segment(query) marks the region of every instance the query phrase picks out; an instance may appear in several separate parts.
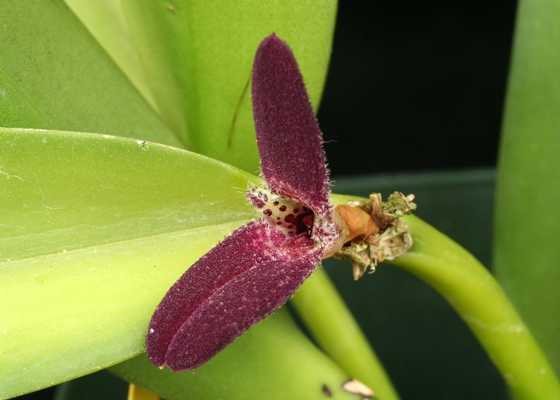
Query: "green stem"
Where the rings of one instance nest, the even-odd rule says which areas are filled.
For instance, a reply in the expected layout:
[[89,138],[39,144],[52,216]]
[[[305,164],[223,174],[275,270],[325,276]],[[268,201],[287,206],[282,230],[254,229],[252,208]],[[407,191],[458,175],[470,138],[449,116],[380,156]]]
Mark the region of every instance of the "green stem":
[[512,393],[517,400],[552,399],[560,399],[560,384],[551,366],[526,326],[493,276],[467,251],[437,230],[414,216],[405,218],[414,239],[414,245],[406,254],[389,263],[406,270],[420,278],[439,292],[456,310],[476,336],[502,374]]
[[369,386],[375,393],[377,397],[386,400],[399,400],[398,395],[384,369],[360,328],[328,276],[324,269],[319,269],[305,282],[292,299],[292,304],[321,348],[352,377],[357,379]]

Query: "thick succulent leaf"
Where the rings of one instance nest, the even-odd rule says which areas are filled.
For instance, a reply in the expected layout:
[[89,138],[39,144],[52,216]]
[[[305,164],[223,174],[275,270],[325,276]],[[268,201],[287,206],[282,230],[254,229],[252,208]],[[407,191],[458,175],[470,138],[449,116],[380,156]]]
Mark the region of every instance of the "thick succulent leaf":
[[303,72],[313,102],[317,105],[325,79],[329,59],[336,12],[336,0],[321,1],[311,0],[292,2],[277,0],[263,2],[252,0],[208,2],[204,1],[182,0],[172,2],[161,0],[146,2],[123,0],[124,8],[133,37],[140,53],[159,108],[164,119],[192,150],[254,173],[258,170],[259,161],[256,147],[248,86],[255,52],[262,39],[275,32],[292,46]]
[[252,92],[253,110],[259,151],[261,158],[261,170],[270,188],[279,195],[297,200],[305,204],[321,215],[325,216],[330,215],[328,173],[322,142],[322,136],[312,109],[298,65],[288,45],[275,35],[271,35],[262,42],[257,51],[254,63],[252,81]]
[[258,400],[265,398],[319,400],[329,398],[327,392],[332,392],[332,398],[357,400],[362,397],[342,391],[341,384],[348,379],[348,375],[344,372],[302,335],[301,331],[294,323],[285,309],[280,309],[272,316],[253,327],[230,346],[194,372],[174,372],[168,369],[158,369],[143,355],[121,364],[112,367],[111,371],[127,380],[140,385],[169,400],[212,399],[235,399]]
[[179,142],[95,40],[63,2],[26,1],[9,0],[0,2],[0,13],[2,20],[0,31],[0,126],[11,127],[68,130],[109,134],[125,136],[179,146]]
[[205,157],[167,146],[102,135],[9,129],[1,128],[0,133],[0,280],[3,284],[0,293],[0,399],[54,384],[100,369],[139,354],[142,350],[150,316],[167,290],[187,268],[221,239],[254,216],[254,210],[245,202],[244,191],[250,181],[257,185],[259,180],[243,172]]
[[172,286],[158,307],[150,323],[146,344],[148,357],[158,366],[166,364],[173,370],[192,370],[207,361],[244,332],[251,326],[266,317],[288,300],[319,263],[322,256],[322,249],[314,249],[313,242],[308,237],[287,238],[263,220],[256,220],[237,230],[198,261]]
[[560,53],[558,49],[560,45],[560,3],[553,1],[521,1],[517,20],[512,65],[509,82],[498,172],[494,258],[496,274],[519,311],[548,356],[556,371],[560,376],[560,347],[558,339],[560,328],[558,309],[560,302],[560,269],[558,263],[560,252],[558,241],[560,234],[560,209],[554,203],[560,196],[558,173],[560,169]]
[[155,110],[156,108],[155,101],[151,92],[140,61],[137,51],[130,38],[130,33],[123,14],[120,0],[65,0],[66,3],[72,10],[96,40],[104,49]]

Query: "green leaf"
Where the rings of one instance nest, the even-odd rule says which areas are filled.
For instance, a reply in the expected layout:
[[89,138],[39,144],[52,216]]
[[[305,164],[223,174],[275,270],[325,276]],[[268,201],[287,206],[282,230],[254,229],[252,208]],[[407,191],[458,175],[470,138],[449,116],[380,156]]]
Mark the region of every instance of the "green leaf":
[[187,268],[224,236],[254,216],[254,210],[246,203],[244,191],[250,182],[258,183],[256,178],[234,168],[196,154],[157,144],[101,135],[9,129],[1,128],[0,133],[0,279],[2,286],[0,293],[0,398],[14,396],[104,368],[141,353],[150,315],[169,287]]
[[154,109],[157,110],[156,104],[151,92],[140,61],[139,56],[130,38],[130,33],[123,14],[120,0],[65,0],[66,3],[103,48],[130,80]]
[[[167,289],[188,267],[225,235],[254,216],[254,210],[246,203],[243,193],[249,183],[259,183],[258,179],[237,169],[193,153],[157,144],[102,135],[49,131],[38,131],[0,128],[0,219],[2,226],[0,241],[0,339],[0,398],[10,397],[96,371],[142,353],[149,317]],[[189,393],[214,393],[221,391],[262,397],[266,393],[281,393],[282,398],[323,398],[322,385],[327,385],[331,392],[347,398],[355,398],[339,389],[348,376],[307,340],[285,313],[278,313],[254,328],[196,373],[179,374],[158,370],[141,357],[114,369],[122,375],[143,385],[158,385],[188,378]],[[167,394],[184,386],[166,386]]]
[[560,269],[558,263],[560,252],[558,241],[560,234],[560,209],[554,203],[560,196],[560,186],[557,182],[560,168],[560,53],[558,49],[560,45],[560,3],[553,1],[541,0],[537,1],[521,1],[516,28],[512,66],[510,74],[500,155],[496,208],[495,267],[496,274],[554,366],[560,376],[560,348],[558,340],[560,329],[560,320],[557,316],[560,302]]
[[0,3],[1,20],[0,33],[0,126],[9,127],[51,129],[103,133],[156,141],[180,147],[180,142],[176,139],[129,81],[64,3],[60,1],[27,1],[7,0]]
[[189,149],[223,161],[253,173],[257,171],[259,163],[256,147],[251,108],[249,82],[255,52],[262,39],[274,32],[291,45],[298,60],[313,102],[317,106],[325,79],[330,53],[337,1],[323,1],[309,0],[289,3],[278,0],[264,2],[252,0],[208,2],[204,1],[152,1],[148,3],[124,0],[124,11],[152,88],[153,93],[163,118]]

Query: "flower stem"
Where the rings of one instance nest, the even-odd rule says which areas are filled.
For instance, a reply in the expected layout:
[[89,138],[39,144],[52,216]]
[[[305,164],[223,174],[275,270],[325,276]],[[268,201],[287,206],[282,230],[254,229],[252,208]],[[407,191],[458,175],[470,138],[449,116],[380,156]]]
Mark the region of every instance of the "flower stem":
[[417,276],[435,289],[452,305],[476,336],[503,376],[515,398],[519,400],[542,399],[560,399],[560,384],[552,368],[539,346],[497,282],[487,269],[483,266],[468,252],[439,231],[414,216],[410,216],[405,218],[414,239],[414,245],[406,254],[388,263],[400,267]]
[[375,393],[378,398],[386,400],[399,400],[398,395],[384,369],[360,328],[328,276],[324,269],[319,269],[305,282],[292,299],[292,304],[322,349],[353,378],[357,379],[369,386]]

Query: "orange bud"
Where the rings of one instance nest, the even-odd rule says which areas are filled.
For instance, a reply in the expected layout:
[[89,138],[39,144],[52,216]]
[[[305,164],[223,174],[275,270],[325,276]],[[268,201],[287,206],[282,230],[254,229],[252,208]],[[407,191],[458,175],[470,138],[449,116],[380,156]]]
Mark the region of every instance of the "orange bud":
[[335,207],[339,214],[345,222],[348,229],[348,241],[352,241],[354,243],[360,243],[370,236],[379,233],[379,227],[370,214],[357,207],[353,207],[348,205],[339,205]]

